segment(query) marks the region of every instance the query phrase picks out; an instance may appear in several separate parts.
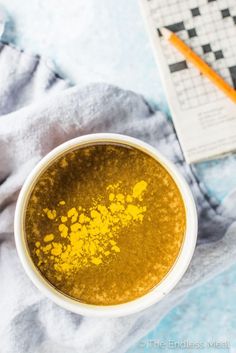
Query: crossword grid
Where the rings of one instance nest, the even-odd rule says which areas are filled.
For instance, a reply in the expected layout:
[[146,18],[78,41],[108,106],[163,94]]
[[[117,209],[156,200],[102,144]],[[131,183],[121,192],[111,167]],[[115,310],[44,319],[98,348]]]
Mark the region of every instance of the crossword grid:
[[236,0],[231,0],[147,0],[150,7],[151,14],[161,41],[163,52],[170,70],[172,81],[176,91],[182,109],[194,108],[198,106],[224,98],[223,94],[209,82],[207,78],[203,77],[199,72],[192,64],[185,61],[182,55],[163,38],[161,36],[159,28],[166,27],[178,34],[178,36],[209,64],[230,84],[236,88]]

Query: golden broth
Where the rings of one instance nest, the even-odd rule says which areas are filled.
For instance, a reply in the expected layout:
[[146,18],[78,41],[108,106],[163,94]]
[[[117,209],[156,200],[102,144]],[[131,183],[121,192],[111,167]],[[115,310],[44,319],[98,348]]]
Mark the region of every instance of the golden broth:
[[28,200],[25,218],[25,232],[30,254],[35,265],[46,279],[61,292],[82,302],[99,305],[109,305],[127,302],[147,293],[164,278],[173,265],[180,251],[185,232],[186,220],[184,204],[179,190],[171,176],[162,165],[145,153],[125,145],[103,143],[79,148],[67,153],[53,162],[39,178]]

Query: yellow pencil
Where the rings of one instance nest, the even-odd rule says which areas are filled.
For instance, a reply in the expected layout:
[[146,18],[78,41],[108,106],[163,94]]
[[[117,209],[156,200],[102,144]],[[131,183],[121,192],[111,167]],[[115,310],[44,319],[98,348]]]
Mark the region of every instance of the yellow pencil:
[[236,104],[236,91],[218,74],[205,62],[190,48],[180,39],[177,35],[166,28],[161,28],[161,32],[164,38],[165,38],[179,51],[183,54],[186,59],[199,69],[200,72],[205,76],[216,86],[222,91]]

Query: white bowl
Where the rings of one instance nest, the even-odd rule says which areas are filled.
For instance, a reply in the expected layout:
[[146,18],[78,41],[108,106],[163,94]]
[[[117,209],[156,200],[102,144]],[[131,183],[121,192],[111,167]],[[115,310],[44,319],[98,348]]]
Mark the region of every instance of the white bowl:
[[[22,188],[16,206],[14,228],[17,251],[23,266],[28,276],[39,290],[56,303],[62,307],[76,313],[87,316],[106,317],[115,317],[128,315],[143,310],[159,301],[169,292],[174,288],[186,271],[193,255],[196,243],[197,235],[197,213],[193,197],[188,185],[184,179],[173,164],[164,157],[154,148],[140,140],[124,135],[105,133],[87,135],[70,140],[57,147],[44,157],[37,165],[29,175]],[[176,183],[181,193],[185,205],[186,215],[186,231],[180,252],[172,268],[157,286],[145,295],[127,303],[105,306],[86,304],[72,299],[58,291],[42,276],[34,264],[29,254],[24,231],[24,220],[27,202],[32,189],[42,172],[46,170],[49,164],[54,160],[65,153],[75,148],[98,142],[115,143],[119,143],[136,148],[148,154],[164,166]]]

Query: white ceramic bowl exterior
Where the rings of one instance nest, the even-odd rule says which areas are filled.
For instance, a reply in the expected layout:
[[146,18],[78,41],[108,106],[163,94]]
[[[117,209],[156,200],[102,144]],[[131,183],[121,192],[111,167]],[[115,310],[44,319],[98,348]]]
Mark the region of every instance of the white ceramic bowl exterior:
[[[189,187],[174,165],[165,158],[154,148],[140,140],[124,135],[105,133],[87,135],[70,140],[64,143],[53,150],[42,159],[33,170],[25,182],[21,190],[16,206],[14,227],[16,247],[23,266],[27,274],[38,289],[60,306],[66,309],[79,314],[88,316],[107,317],[115,317],[127,315],[140,311],[159,301],[169,292],[170,292],[179,281],[187,269],[193,255],[196,243],[197,235],[197,216],[195,204]],[[34,264],[28,251],[24,229],[24,222],[25,212],[29,195],[38,178],[47,168],[53,161],[65,153],[78,147],[94,144],[95,143],[116,143],[131,146],[140,150],[146,153],[163,165],[175,181],[182,195],[185,204],[186,214],[186,231],[185,236],[180,253],[173,267],[166,276],[155,288],[145,295],[132,301],[126,303],[108,306],[100,306],[85,304],[64,295],[55,289],[40,273]]]

